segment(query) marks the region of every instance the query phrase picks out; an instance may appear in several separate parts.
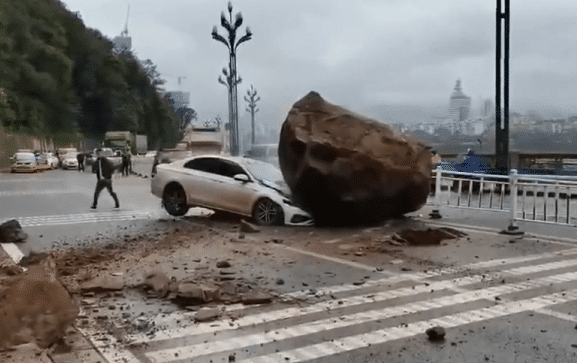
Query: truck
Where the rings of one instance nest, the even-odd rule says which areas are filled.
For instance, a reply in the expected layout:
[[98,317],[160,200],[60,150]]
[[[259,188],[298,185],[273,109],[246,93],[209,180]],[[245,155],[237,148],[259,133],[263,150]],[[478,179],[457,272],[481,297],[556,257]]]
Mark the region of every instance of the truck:
[[158,150],[153,163],[152,171],[152,175],[155,175],[157,165],[163,163],[168,163],[191,156],[200,155],[223,154],[227,148],[226,143],[228,132],[220,127],[219,123],[214,123],[206,122],[202,124],[196,124],[188,131],[184,137],[174,148]]
[[146,154],[146,153],[148,149],[147,140],[147,136],[145,135],[135,135],[135,140],[136,150],[138,154]]
[[137,135],[132,133],[128,131],[110,131],[105,133],[105,145],[112,148],[119,149],[123,150],[125,152],[129,152],[133,154],[145,154],[148,148],[146,135]]

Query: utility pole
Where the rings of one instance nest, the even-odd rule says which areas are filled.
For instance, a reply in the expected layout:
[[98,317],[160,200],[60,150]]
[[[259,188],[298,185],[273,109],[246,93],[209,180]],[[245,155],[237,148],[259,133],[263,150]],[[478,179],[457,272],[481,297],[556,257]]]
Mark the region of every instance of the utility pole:
[[230,1],[228,5],[229,18],[227,19],[224,12],[221,13],[221,26],[227,30],[228,34],[228,39],[218,34],[216,25],[212,28],[212,38],[226,45],[229,51],[229,72],[223,71],[227,79],[225,83],[219,76],[219,82],[223,84],[227,85],[229,93],[229,120],[231,135],[231,154],[238,157],[239,151],[238,108],[237,93],[237,84],[241,82],[241,78],[237,78],[236,63],[236,50],[240,44],[252,38],[252,34],[248,26],[246,29],[246,34],[236,41],[236,32],[242,24],[243,20],[241,13],[237,13],[233,23],[232,11],[233,7]]
[[[509,50],[510,28],[510,0],[504,0],[504,12],[502,12],[502,0],[497,0],[496,9],[496,79],[495,112],[495,126],[496,168],[503,170],[509,169]],[[504,58],[502,63],[501,59],[501,50],[502,30],[503,20],[504,22]],[[504,119],[501,123],[501,87],[503,87],[504,102],[503,107],[503,113]],[[503,69],[503,82],[501,76],[501,69]]]
[[245,110],[251,113],[251,128],[252,132],[251,137],[251,146],[255,144],[255,113],[259,111],[256,104],[260,99],[260,97],[257,97],[257,93],[256,88],[255,90],[252,84],[250,88],[247,92],[247,96],[244,96],[244,100],[248,102],[248,106]]

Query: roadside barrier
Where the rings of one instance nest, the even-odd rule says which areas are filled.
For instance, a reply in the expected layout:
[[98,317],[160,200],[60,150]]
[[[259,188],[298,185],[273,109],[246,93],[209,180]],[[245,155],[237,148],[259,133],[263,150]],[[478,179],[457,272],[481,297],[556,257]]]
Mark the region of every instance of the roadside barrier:
[[521,233],[516,222],[521,221],[577,226],[577,177],[552,175],[520,174],[513,168],[509,175],[500,175],[451,171],[438,168],[433,170],[431,194],[427,204],[433,206],[432,218],[442,218],[441,209],[446,207],[488,211],[509,212],[510,224],[506,232],[514,234]]

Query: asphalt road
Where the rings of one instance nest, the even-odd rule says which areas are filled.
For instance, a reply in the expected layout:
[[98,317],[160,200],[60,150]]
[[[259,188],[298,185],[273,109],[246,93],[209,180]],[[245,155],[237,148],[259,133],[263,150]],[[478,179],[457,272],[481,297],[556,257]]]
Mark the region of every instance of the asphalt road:
[[[0,222],[16,218],[30,238],[24,243],[17,244],[19,248],[26,254],[32,251],[38,252],[56,246],[66,246],[81,245],[97,238],[114,237],[132,231],[140,230],[150,222],[167,215],[160,205],[160,200],[150,193],[150,179],[134,175],[123,177],[115,173],[113,179],[113,187],[120,201],[120,208],[114,208],[114,201],[105,189],[101,192],[96,210],[91,209],[96,179],[89,166],[85,171],[56,169],[32,174],[16,173],[0,173]],[[147,159],[135,159],[134,164],[134,171],[149,176],[152,160]]]
[[[85,311],[86,319],[95,322],[94,329],[80,329],[96,350],[93,361],[80,359],[81,349],[51,356],[53,362],[77,361],[96,362],[313,362],[317,363],[412,362],[577,362],[577,289],[577,241],[551,233],[549,238],[527,236],[515,237],[497,234],[509,224],[505,216],[446,210],[442,220],[427,220],[428,206],[413,215],[424,215],[418,222],[431,227],[452,223],[469,234],[465,237],[435,246],[401,246],[384,242],[392,231],[415,226],[414,219],[395,221],[371,228],[262,228],[261,233],[239,236],[238,221],[192,219],[201,232],[184,236],[191,239],[187,248],[165,251],[149,256],[150,265],[177,279],[193,271],[206,271],[219,259],[231,259],[238,280],[273,287],[281,297],[269,305],[211,304],[224,312],[216,321],[194,322],[195,311],[186,311],[166,301],[144,300],[128,291],[120,295],[96,296]],[[149,179],[136,176],[114,178],[113,183],[122,207],[115,211],[112,198],[103,190],[96,212],[90,209],[96,178],[89,172],[55,170],[39,174],[0,174],[0,221],[17,218],[30,236],[28,241],[17,246],[24,252],[49,248],[55,244],[81,245],[91,240],[142,231],[168,216],[160,207],[159,199],[149,193]],[[444,327],[446,338],[439,342],[428,341],[425,331],[432,326]],[[120,262],[109,271],[137,278],[147,271],[134,271]],[[141,318],[153,328],[153,334],[129,329]],[[170,224],[184,229],[192,220],[168,218]],[[146,173],[150,170],[147,162],[136,163],[135,170]]]

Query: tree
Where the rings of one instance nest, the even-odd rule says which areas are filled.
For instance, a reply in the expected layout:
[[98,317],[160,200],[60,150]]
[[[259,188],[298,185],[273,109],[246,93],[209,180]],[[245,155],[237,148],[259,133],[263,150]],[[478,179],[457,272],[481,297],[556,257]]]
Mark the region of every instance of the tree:
[[124,130],[146,134],[152,144],[158,142],[167,146],[176,141],[177,129],[170,107],[164,99],[160,86],[164,83],[152,62],[148,60],[141,62],[130,52],[119,54],[114,53],[112,42],[101,34],[98,30],[86,28],[78,14],[69,12],[59,0],[5,0],[0,2],[0,88],[4,90],[4,98],[0,110],[4,126],[11,130],[39,136],[70,140],[80,133],[96,138],[102,138],[107,131]]
[[178,140],[182,140],[185,134],[187,128],[191,125],[192,121],[197,119],[197,115],[196,111],[191,108],[179,108],[175,110],[175,123],[177,124],[178,136]]

